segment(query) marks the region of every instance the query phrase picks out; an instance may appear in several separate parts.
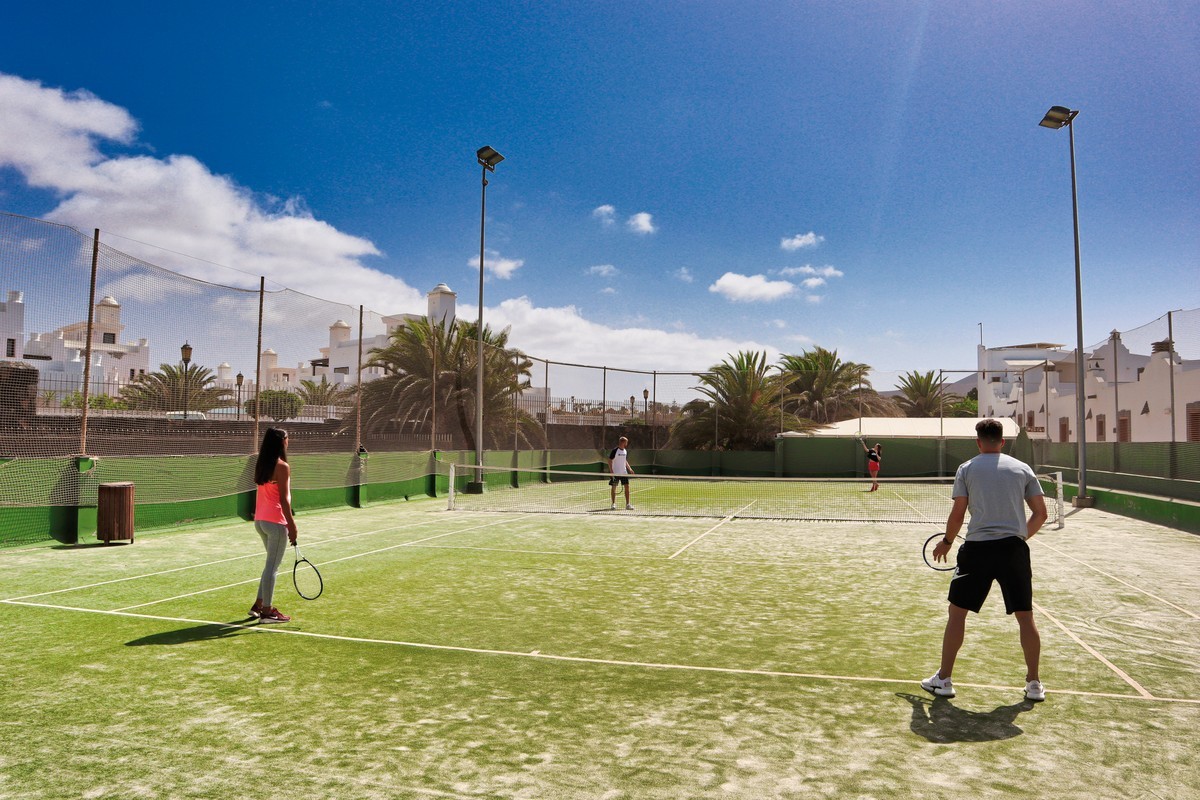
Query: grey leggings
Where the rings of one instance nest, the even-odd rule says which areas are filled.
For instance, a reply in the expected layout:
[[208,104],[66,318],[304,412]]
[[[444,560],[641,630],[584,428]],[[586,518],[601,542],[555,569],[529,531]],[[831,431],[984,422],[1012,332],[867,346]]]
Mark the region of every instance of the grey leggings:
[[265,610],[271,608],[277,573],[289,542],[287,526],[281,524],[264,521],[255,521],[255,527],[263,542],[267,555],[266,562],[260,580],[258,596]]

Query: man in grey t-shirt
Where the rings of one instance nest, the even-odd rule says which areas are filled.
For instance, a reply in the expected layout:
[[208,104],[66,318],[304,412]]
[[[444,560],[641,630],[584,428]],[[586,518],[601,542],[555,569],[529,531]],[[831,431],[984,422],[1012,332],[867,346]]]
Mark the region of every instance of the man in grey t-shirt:
[[[939,670],[921,685],[936,696],[955,697],[951,676],[956,657],[963,642],[968,611],[979,612],[993,582],[1000,584],[1007,612],[1016,617],[1020,630],[1020,640],[1027,668],[1025,693],[1028,700],[1039,701],[1046,697],[1039,677],[1040,639],[1032,614],[1032,573],[1027,540],[1037,533],[1047,518],[1043,492],[1030,466],[1003,453],[1003,428],[999,422],[990,418],[976,424],[978,455],[958,468],[953,490],[953,506],[948,518],[945,536],[934,549],[934,560],[945,561],[955,536],[960,532],[967,510],[971,515],[948,594],[949,607]],[[1032,512],[1026,521],[1025,506]]]

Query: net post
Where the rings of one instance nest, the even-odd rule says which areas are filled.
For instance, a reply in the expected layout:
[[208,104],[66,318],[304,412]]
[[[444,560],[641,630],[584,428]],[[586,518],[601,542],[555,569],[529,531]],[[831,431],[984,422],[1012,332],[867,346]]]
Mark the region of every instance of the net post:
[[449,483],[447,495],[447,510],[450,511],[454,510],[455,504],[455,491],[456,467],[454,462],[448,463],[448,477]]
[[1062,471],[1054,473],[1056,488],[1056,504],[1057,520],[1056,529],[1060,530],[1065,527],[1064,500]]
[[362,351],[364,335],[364,307],[360,303],[359,310],[358,342],[356,389],[356,408],[355,412],[356,418],[356,452],[361,452],[363,444],[362,440],[361,419],[362,384]]

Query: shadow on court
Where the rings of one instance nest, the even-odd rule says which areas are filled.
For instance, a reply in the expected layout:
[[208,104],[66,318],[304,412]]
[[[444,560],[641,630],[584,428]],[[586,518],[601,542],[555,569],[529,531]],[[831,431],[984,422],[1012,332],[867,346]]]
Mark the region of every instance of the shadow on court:
[[941,697],[927,697],[896,692],[896,696],[909,702],[912,708],[911,730],[931,742],[939,743],[995,741],[1012,738],[1023,734],[1024,730],[1015,724],[1019,714],[1033,709],[1036,704],[1026,700],[985,712],[972,711],[955,706],[949,699]]
[[250,632],[244,624],[250,620],[242,619],[225,625],[217,624],[205,624],[177,630],[153,634],[126,642],[126,646],[165,645],[175,645],[203,641],[218,640],[240,635]]

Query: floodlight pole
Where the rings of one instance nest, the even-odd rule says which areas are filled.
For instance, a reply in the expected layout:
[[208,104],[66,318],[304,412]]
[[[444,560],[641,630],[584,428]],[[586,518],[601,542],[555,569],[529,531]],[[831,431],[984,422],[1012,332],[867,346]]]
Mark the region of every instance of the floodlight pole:
[[484,268],[487,176],[489,171],[494,172],[496,165],[505,158],[488,145],[477,150],[477,161],[482,168],[480,240],[477,333],[476,423],[476,479],[478,491],[482,492],[483,476],[483,434],[484,374],[483,310],[484,306]]
[[1085,427],[1086,401],[1083,326],[1080,243],[1077,192],[1076,164],[1073,135],[1073,121],[1080,111],[1054,105],[1047,113],[1039,125],[1054,129],[1068,128],[1069,140],[1075,263],[1075,287],[1077,343],[1076,356],[1076,401],[1078,457],[1078,493],[1075,504],[1080,507],[1092,505],[1092,500],[1087,493],[1086,431]]

